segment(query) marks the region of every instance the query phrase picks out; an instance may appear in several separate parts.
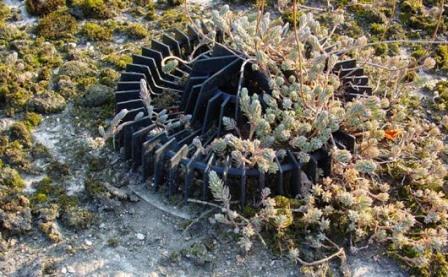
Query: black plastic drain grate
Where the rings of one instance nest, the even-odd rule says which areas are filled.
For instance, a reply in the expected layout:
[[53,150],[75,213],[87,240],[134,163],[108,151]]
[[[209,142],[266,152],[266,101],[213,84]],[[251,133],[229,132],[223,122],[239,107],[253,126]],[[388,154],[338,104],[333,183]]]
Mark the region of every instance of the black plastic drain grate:
[[[318,169],[322,170],[324,177],[331,174],[331,159],[328,151],[325,147],[312,153],[310,161],[304,165],[299,162],[291,150],[283,157],[277,157],[276,162],[279,169],[276,174],[266,174],[257,169],[244,166],[232,167],[230,155],[222,161],[213,153],[204,153],[193,144],[193,139],[199,138],[205,148],[216,138],[221,137],[226,133],[222,120],[223,116],[234,118],[236,122],[245,124],[239,109],[237,91],[243,59],[222,47],[202,45],[193,54],[198,59],[190,65],[182,65],[170,74],[162,72],[162,59],[172,55],[186,59],[199,44],[199,37],[193,28],[189,27],[187,33],[176,29],[163,35],[160,41],[153,40],[151,48],[142,48],[142,55],[132,55],[133,63],[128,65],[118,84],[116,94],[116,113],[126,108],[129,112],[124,119],[124,127],[116,136],[117,145],[123,148],[125,158],[132,160],[135,169],[141,168],[144,179],[152,177],[153,185],[156,190],[166,184],[168,196],[181,191],[185,200],[192,196],[192,191],[198,191],[203,200],[208,199],[208,173],[214,169],[223,179],[224,183],[239,195],[240,204],[244,206],[250,193],[269,186],[274,194],[295,196],[301,192],[302,170],[313,183],[319,178]],[[340,77],[343,96],[348,100],[360,95],[368,95],[372,92],[362,68],[358,68],[355,60],[347,60],[337,64],[332,71]],[[145,79],[149,89],[161,99],[169,94],[172,99],[168,106],[164,107],[167,111],[166,128],[160,129],[160,125],[154,117],[150,117],[143,101],[140,97],[140,79]],[[251,70],[251,64],[247,63],[244,69],[244,79],[242,83],[251,92],[260,93],[270,93],[268,79],[260,72]],[[353,152],[355,145],[355,137],[339,131],[333,134],[336,144]],[[185,115],[191,116],[191,121],[187,123]],[[162,103],[155,111],[162,111]],[[134,119],[139,113],[144,115],[138,119]]]

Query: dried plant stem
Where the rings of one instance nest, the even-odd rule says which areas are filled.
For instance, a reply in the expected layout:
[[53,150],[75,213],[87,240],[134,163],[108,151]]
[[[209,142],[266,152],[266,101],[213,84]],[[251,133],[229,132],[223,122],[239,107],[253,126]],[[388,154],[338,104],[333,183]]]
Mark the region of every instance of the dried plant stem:
[[438,30],[440,26],[443,21],[443,16],[445,0],[442,0],[440,6],[440,10],[439,15],[437,20],[437,24],[433,34],[432,37],[433,41],[434,40],[436,39]]
[[[256,62],[256,59],[246,59],[242,64],[240,68],[240,74],[237,91],[235,107],[235,120],[237,120],[239,111],[238,109],[239,105],[239,100],[240,92],[242,88],[242,84],[244,77],[244,69],[247,63],[252,62],[252,61]],[[238,131],[238,132],[241,138],[241,136],[239,130]]]
[[293,0],[293,20],[294,34],[297,46],[298,52],[298,57],[299,65],[298,63],[299,71],[300,91],[300,93],[303,97],[303,83],[302,64],[301,46],[300,41],[298,36],[297,27],[297,0]]
[[167,61],[170,60],[176,60],[184,64],[188,64],[191,62],[182,59],[177,56],[171,55],[166,57],[161,61],[161,65],[164,66],[165,66]]
[[324,50],[327,48],[324,48],[329,41],[330,43],[331,38],[339,25],[337,24],[335,24],[330,32],[326,38],[324,38],[324,40],[321,45],[323,52],[327,52]]
[[218,208],[216,207],[214,207],[204,212],[192,221],[183,231],[184,234],[195,224],[199,222],[202,219],[208,215],[216,209]]
[[419,69],[423,67],[422,65],[415,66],[413,67],[409,67],[409,65],[404,66],[402,67],[394,68],[390,68],[386,66],[381,65],[373,63],[365,62],[367,63],[363,63],[363,65],[368,65],[370,66],[379,68],[385,70],[393,72],[394,71],[399,71],[407,69],[408,70],[415,70]]
[[327,10],[325,9],[320,8],[316,7],[313,7],[300,4],[296,5],[300,8],[305,9],[317,11],[321,12],[325,12]]
[[336,257],[343,255],[345,255],[345,252],[343,248],[339,248],[339,250],[329,256],[319,260],[311,262],[307,262],[303,260],[299,257],[297,257],[298,262],[305,266],[314,266],[327,262]]
[[[259,30],[261,18],[262,18],[264,14],[264,10],[265,2],[264,0],[258,0],[257,2],[259,3],[256,25],[256,36],[260,35],[259,34]],[[258,52],[258,41],[256,41],[255,44],[255,48]]]
[[390,24],[394,19],[395,14],[396,10],[397,0],[393,0],[393,5],[391,18],[386,22],[385,30],[386,30],[382,35],[380,40],[384,40],[384,38],[390,26]]
[[[221,209],[225,209],[225,208],[217,204],[205,201],[193,199],[188,199],[187,201],[191,203],[193,203],[205,205]],[[244,222],[248,224],[252,224],[249,220],[238,213],[236,213],[237,217],[244,221]],[[263,245],[263,246],[267,247],[267,245],[263,238],[259,232],[255,231],[256,234],[260,240]]]

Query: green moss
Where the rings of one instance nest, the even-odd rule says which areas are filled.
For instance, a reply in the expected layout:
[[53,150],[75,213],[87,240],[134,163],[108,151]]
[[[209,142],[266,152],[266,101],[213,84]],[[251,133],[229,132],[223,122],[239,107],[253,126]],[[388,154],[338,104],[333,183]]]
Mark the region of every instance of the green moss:
[[433,261],[431,264],[432,268],[432,272],[434,273],[436,277],[448,276],[448,254],[444,253],[436,252],[438,253],[433,254]]
[[42,116],[39,114],[32,112],[26,112],[23,120],[24,124],[29,128],[27,129],[31,129],[38,126],[42,121]]
[[422,10],[423,6],[423,4],[422,0],[405,0],[400,3],[400,6],[401,12],[414,14],[418,13]]
[[96,172],[100,171],[104,169],[104,165],[107,161],[103,158],[95,157],[90,157],[88,163],[88,170],[91,172]]
[[48,195],[56,191],[57,190],[53,189],[52,181],[50,177],[47,176],[37,183],[36,188],[36,194],[41,193]]
[[436,85],[434,89],[435,92],[437,92],[438,96],[435,100],[433,104],[433,108],[440,111],[446,111],[448,108],[448,81],[439,81]]
[[106,28],[100,25],[95,23],[88,22],[83,26],[82,33],[87,39],[94,41],[107,41],[112,39],[112,31],[108,28]]
[[79,207],[79,199],[75,196],[71,196],[67,195],[65,191],[61,185],[53,182],[53,180],[47,176],[40,180],[35,187],[36,190],[32,196],[33,203],[36,207],[36,205],[45,204],[45,205],[49,204],[56,205],[60,208],[61,212],[64,212],[70,209]]
[[118,72],[111,68],[106,68],[101,71],[99,76],[100,78],[100,79],[99,83],[110,87],[114,87],[116,84],[116,83],[120,76],[119,72]]
[[425,31],[430,34],[432,34],[433,33],[435,29],[437,24],[434,18],[427,16],[419,15],[417,16],[411,16],[407,22],[407,25],[412,28],[416,29],[420,29]]
[[400,47],[399,43],[391,43],[387,46],[389,46],[388,53],[388,54],[392,56],[397,55],[400,53]]
[[3,162],[13,167],[21,170],[28,171],[31,167],[31,163],[27,152],[19,141],[17,140],[10,142],[7,136],[2,136],[0,143],[0,157]]
[[183,4],[184,2],[185,4],[185,0],[166,0],[167,4],[170,6],[178,6]]
[[38,77],[37,76],[38,81],[50,81],[51,78],[53,73],[51,68],[49,67],[44,67],[39,70]]
[[67,164],[59,162],[60,161],[53,161],[47,166],[46,171],[48,176],[49,176],[53,179],[61,179],[69,175],[70,173],[70,169]]
[[90,196],[94,198],[100,198],[106,195],[107,193],[106,189],[104,187],[101,183],[100,181],[94,180],[90,178],[86,180],[85,185],[85,189],[86,191],[89,195]]
[[142,39],[148,36],[149,34],[149,33],[146,27],[140,24],[136,23],[132,23],[125,27],[124,31],[127,36],[134,39]]
[[[412,276],[437,277],[443,277],[448,276],[448,255],[445,253],[438,252],[433,253],[429,251],[425,251],[427,252],[419,255],[429,260],[429,264],[422,266],[415,266],[411,268],[410,272]],[[414,254],[414,256],[408,255],[407,256],[408,252],[402,251],[406,257],[416,257],[420,256]]]
[[135,0],[134,3],[139,6],[143,7],[149,5],[155,6],[154,5],[154,1],[152,0]]
[[62,217],[62,222],[65,226],[70,228],[79,230],[88,228],[93,222],[93,221],[95,217],[93,213],[87,210],[80,208],[75,207],[65,210]]
[[82,16],[87,18],[104,19],[111,18],[113,15],[113,10],[114,6],[111,1],[95,0],[74,0],[71,5],[74,9],[78,9],[82,12]]
[[0,168],[0,186],[4,186],[13,189],[22,189],[25,187],[25,183],[20,175],[16,170],[9,167],[2,167],[4,168]]
[[0,4],[0,21],[4,21],[8,19],[11,15],[11,10],[9,6],[7,5],[2,1]]
[[412,51],[411,56],[418,60],[419,59],[427,55],[428,55],[428,51],[422,46],[420,45],[412,47]]
[[26,147],[30,147],[31,146],[33,141],[32,136],[29,130],[25,124],[21,122],[16,122],[10,127],[9,132],[9,136],[12,141],[17,141],[21,144]]
[[36,95],[28,101],[28,106],[29,110],[43,114],[47,114],[59,112],[65,109],[66,103],[65,99],[60,94],[53,92],[44,92],[46,93]]
[[58,77],[58,93],[67,99],[77,95],[79,92],[84,90],[88,87],[97,82],[96,71],[95,65],[76,60],[65,62],[60,69]]
[[171,9],[163,12],[163,13],[160,17],[158,22],[160,27],[163,29],[166,29],[176,27],[181,27],[185,25],[188,21],[188,19],[184,12],[180,10],[176,9]]
[[385,23],[384,20],[384,15],[380,14],[382,13],[376,9],[372,9],[371,7],[365,6],[361,4],[356,4],[349,6],[349,11],[353,13],[355,18],[360,25],[369,26],[374,23]]
[[94,76],[95,72],[93,67],[87,63],[80,61],[72,60],[74,61],[68,61],[61,66],[59,74],[69,76],[71,79],[76,80],[83,77],[88,76]]
[[45,146],[39,143],[35,143],[32,148],[31,151],[31,155],[34,160],[39,159],[47,159],[51,158],[51,155],[48,150]]
[[105,62],[114,66],[118,69],[123,70],[121,69],[125,69],[126,65],[132,63],[132,59],[129,55],[123,54],[119,54],[113,53],[106,56],[106,58],[104,60]]
[[[423,4],[423,1],[419,0],[407,0],[401,2],[400,7],[400,12],[399,17],[402,23],[410,28],[417,29],[424,33],[428,34],[432,34],[436,28],[437,22],[437,18],[425,14],[424,11],[425,8]],[[444,24],[441,24],[439,30],[439,31],[443,31],[445,27]]]
[[86,77],[85,77],[78,79],[77,84],[78,89],[82,91],[86,90],[88,88],[97,83],[97,77],[95,76],[88,76]]
[[375,55],[382,56],[386,55],[388,52],[388,45],[385,43],[380,43],[382,44],[377,44],[374,46],[375,50]]
[[48,201],[48,195],[44,193],[36,193],[31,197],[31,201],[33,204],[34,205],[38,204],[45,203]]
[[62,240],[62,236],[60,232],[58,231],[57,226],[55,223],[56,222],[50,221],[52,222],[40,222],[39,224],[39,228],[47,237],[49,239],[53,242],[59,242]]
[[145,7],[146,12],[145,19],[151,21],[156,19],[157,17],[157,15],[154,3],[152,0],[149,0]]
[[60,7],[65,6],[65,0],[44,0],[46,1],[38,0],[26,0],[25,4],[27,10],[31,15],[35,15],[39,16],[41,15],[45,15],[56,10]]
[[108,238],[107,244],[109,247],[116,248],[119,244],[119,240],[115,238],[110,238],[109,240]]
[[72,38],[77,31],[78,27],[76,19],[66,11],[62,10],[53,12],[47,15],[40,20],[36,28],[37,34],[47,39],[51,39],[53,40],[57,39]]
[[[181,249],[180,254],[181,254],[185,257],[191,260],[196,264],[201,265],[212,261],[210,255],[208,254],[208,250],[206,245],[202,242],[196,242],[191,245],[185,248]],[[176,258],[174,255],[172,258],[174,261]]]
[[[419,97],[414,95],[408,95],[410,96],[403,97],[400,99],[400,103],[405,106],[409,107],[409,108],[414,110],[418,109],[421,105],[421,102]],[[415,78],[415,76],[411,76],[410,78]]]
[[403,78],[403,82],[410,82],[414,81],[417,77],[418,76],[417,72],[413,71],[408,71],[410,72],[407,72],[405,76]]
[[277,211],[277,214],[285,216],[286,220],[284,223],[283,227],[286,228],[293,224],[293,220],[294,218],[292,212],[292,207],[293,207],[297,204],[295,199],[290,199],[286,197],[282,196],[277,196],[273,199],[275,199]]
[[[31,212],[29,206],[29,199],[20,192],[14,189],[0,191],[0,212],[1,216],[0,225],[0,232],[4,235],[17,235],[24,234],[32,229],[32,219]],[[0,249],[2,249],[1,245]]]
[[31,46],[27,51],[27,53],[36,55],[37,60],[39,65],[48,67],[52,68],[60,66],[63,62],[62,57],[59,53],[54,44],[46,42],[43,38],[36,38]]
[[79,200],[76,196],[72,196],[66,195],[65,193],[61,195],[58,197],[57,202],[60,206],[63,211],[69,210],[70,209],[75,208],[79,206]]
[[435,58],[437,67],[438,69],[447,70],[448,70],[448,45],[441,45],[437,47],[436,54]]
[[381,36],[382,35],[386,33],[387,29],[385,24],[377,23],[372,23],[370,26],[370,30],[372,34]]
[[388,28],[386,34],[386,38],[389,39],[394,40],[398,40],[403,39],[403,40],[407,39],[407,37],[406,33],[401,24],[396,23],[392,23]]
[[[287,11],[283,12],[281,16],[284,22],[286,22],[292,25],[293,25],[294,21],[294,15],[292,10],[285,10]],[[300,16],[304,13],[302,13],[298,11],[296,15],[296,24],[300,23],[299,22]]]
[[254,216],[257,212],[257,210],[253,207],[249,205],[246,205],[243,209],[242,211],[242,215],[247,218],[250,218]]
[[[102,125],[108,119],[114,116],[115,110],[115,105],[114,101],[109,101],[106,103],[99,107],[92,107],[88,108],[75,105],[75,112],[78,116],[76,120],[76,124],[83,124],[84,127],[88,129],[92,132],[98,132],[98,126]],[[89,150],[80,148],[76,155],[80,157],[85,157],[85,155]]]
[[8,46],[12,40],[13,41],[20,39],[24,39],[27,35],[24,31],[21,30],[16,26],[12,24],[8,24],[3,22],[0,22],[0,45],[4,46]]
[[30,91],[24,89],[19,87],[14,88],[12,85],[7,83],[0,87],[0,98],[4,100],[5,108],[5,113],[11,116],[19,112],[24,110],[28,101],[32,95]]
[[345,22],[342,24],[340,33],[351,37],[359,37],[363,35],[363,33],[362,29],[357,22],[352,20],[353,21],[349,21]]

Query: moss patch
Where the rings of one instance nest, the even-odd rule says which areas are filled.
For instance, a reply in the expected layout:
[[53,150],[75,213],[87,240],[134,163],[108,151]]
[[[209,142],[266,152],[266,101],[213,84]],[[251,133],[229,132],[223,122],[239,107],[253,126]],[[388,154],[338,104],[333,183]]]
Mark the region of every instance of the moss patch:
[[108,28],[106,28],[100,25],[95,23],[88,22],[83,26],[82,31],[82,35],[84,35],[88,40],[95,41],[108,41],[112,39],[112,31]]
[[435,58],[437,67],[438,69],[447,70],[448,70],[448,45],[441,45],[437,47],[436,54]]
[[18,172],[16,170],[9,167],[4,167],[0,168],[0,186],[4,186],[9,188],[12,189],[16,189],[20,190],[24,188],[25,187],[25,183]]
[[105,19],[110,18],[114,15],[113,10],[114,6],[112,1],[95,0],[73,0],[71,6],[71,12],[78,17],[90,18],[101,19]]
[[435,99],[434,103],[433,104],[433,108],[440,111],[447,111],[448,109],[448,81],[439,81],[436,85],[434,89],[434,90],[438,95]]
[[93,213],[85,209],[80,208],[76,207],[66,209],[62,217],[62,222],[66,227],[79,230],[88,228],[93,222],[95,217]]
[[130,24],[124,28],[124,32],[129,38],[138,39],[142,39],[148,36],[149,34],[148,30],[147,29],[144,25],[136,23],[132,23],[134,24]]
[[23,171],[29,171],[31,168],[31,163],[29,159],[29,154],[27,150],[20,142],[16,140],[11,142],[7,136],[2,136],[4,137],[0,137],[0,159],[6,164],[10,165],[10,166]]
[[32,112],[26,112],[23,120],[24,124],[29,128],[27,129],[31,129],[38,126],[42,121],[42,116],[39,114]]
[[105,57],[104,62],[106,62],[108,64],[112,65],[116,68],[120,70],[125,69],[127,64],[130,64],[132,61],[132,57],[126,54],[121,54],[111,53]]
[[59,93],[49,92],[45,92],[45,93],[38,95],[37,95],[32,99],[29,101],[28,105],[30,110],[33,111],[40,113],[47,114],[59,112],[65,109],[66,103],[65,98],[58,94]]
[[38,35],[51,40],[68,38],[72,38],[77,31],[78,27],[76,19],[64,10],[53,12],[47,15],[40,20],[36,28],[36,31]]
[[188,19],[184,12],[180,10],[176,9],[171,9],[163,12],[158,21],[159,26],[163,29],[166,29],[176,27],[181,27],[185,25],[188,21]]
[[38,0],[26,0],[25,4],[27,10],[31,15],[35,15],[39,16],[41,15],[45,15],[56,10],[60,7],[65,6],[65,0],[44,0],[46,1]]
[[12,142],[13,141],[17,141],[26,147],[30,147],[32,144],[32,137],[31,133],[25,124],[21,122],[17,122],[10,127],[9,132],[9,136]]

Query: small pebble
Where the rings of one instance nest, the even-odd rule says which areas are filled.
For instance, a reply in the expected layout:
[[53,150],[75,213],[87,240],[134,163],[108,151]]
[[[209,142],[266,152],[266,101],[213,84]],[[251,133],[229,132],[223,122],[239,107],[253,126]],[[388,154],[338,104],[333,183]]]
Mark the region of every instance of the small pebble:
[[139,233],[137,233],[136,236],[138,240],[144,240],[145,238],[145,236],[143,234]]
[[69,266],[67,266],[67,271],[70,273],[75,273],[75,269],[73,267]]
[[92,241],[86,239],[85,242],[86,245],[88,246],[92,246],[93,242],[92,244]]

